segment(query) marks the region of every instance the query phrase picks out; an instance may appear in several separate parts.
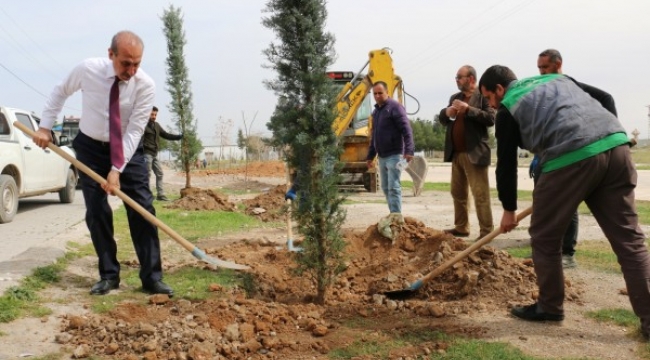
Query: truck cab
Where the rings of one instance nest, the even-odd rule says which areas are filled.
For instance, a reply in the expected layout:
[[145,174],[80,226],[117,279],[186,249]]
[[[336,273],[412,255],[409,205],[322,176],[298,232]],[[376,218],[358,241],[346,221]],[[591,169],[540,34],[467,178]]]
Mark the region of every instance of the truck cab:
[[[5,107],[0,107],[0,224],[10,222],[17,213],[19,199],[54,192],[58,192],[60,201],[64,203],[74,202],[75,190],[78,176],[77,169],[68,162],[48,148],[42,149],[35,144],[31,138],[13,126],[13,122],[18,122],[36,132],[40,119],[34,114],[24,110]],[[66,146],[62,146],[63,150],[74,156],[72,150]],[[57,137],[53,136],[55,145],[57,145]]]

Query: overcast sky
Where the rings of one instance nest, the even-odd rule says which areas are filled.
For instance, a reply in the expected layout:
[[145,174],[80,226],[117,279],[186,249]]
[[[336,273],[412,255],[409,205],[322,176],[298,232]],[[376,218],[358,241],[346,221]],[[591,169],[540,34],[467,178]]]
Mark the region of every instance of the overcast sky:
[[[650,0],[606,1],[602,0],[332,0],[328,2],[327,30],[336,37],[337,60],[332,70],[358,70],[365,64],[369,50],[387,47],[392,48],[395,72],[403,78],[406,91],[418,99],[420,107],[417,117],[430,119],[445,106],[451,94],[456,91],[454,76],[461,65],[472,64],[479,74],[494,63],[509,66],[520,78],[537,74],[537,54],[547,48],[556,48],[563,54],[565,73],[611,93],[615,98],[619,117],[629,133],[638,128],[641,138],[648,138],[650,94]],[[106,57],[111,37],[119,30],[128,29],[140,35],[146,43],[142,67],[157,83],[156,103],[160,109],[158,119],[164,127],[171,125],[168,108],[169,96],[165,88],[166,72],[166,43],[160,18],[165,8],[172,4],[182,9],[187,43],[185,51],[193,93],[194,113],[204,145],[215,145],[218,119],[232,120],[232,140],[239,129],[244,129],[244,117],[253,132],[271,136],[266,126],[276,104],[275,95],[264,87],[262,80],[274,78],[276,74],[262,67],[267,61],[262,52],[276,38],[272,32],[261,25],[266,0],[135,1],[131,0],[94,1],[82,0],[0,1],[0,105],[41,112],[47,95],[82,59],[89,57]],[[80,94],[69,99],[62,115],[80,115]],[[407,111],[416,111],[416,102],[407,98]]]

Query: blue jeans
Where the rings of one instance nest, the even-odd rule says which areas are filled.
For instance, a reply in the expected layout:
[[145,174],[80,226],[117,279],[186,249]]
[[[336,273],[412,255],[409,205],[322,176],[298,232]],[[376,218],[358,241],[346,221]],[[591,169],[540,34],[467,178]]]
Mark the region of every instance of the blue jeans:
[[402,203],[401,198],[402,193],[400,179],[401,171],[396,166],[399,161],[402,157],[402,155],[398,154],[385,157],[378,157],[378,162],[381,185],[382,190],[386,198],[390,212],[393,213],[401,213],[401,207]]

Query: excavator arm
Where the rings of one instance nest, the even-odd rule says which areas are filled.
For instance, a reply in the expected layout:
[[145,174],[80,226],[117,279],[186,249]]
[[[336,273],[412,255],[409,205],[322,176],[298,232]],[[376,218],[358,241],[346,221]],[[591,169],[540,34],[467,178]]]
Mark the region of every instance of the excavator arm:
[[[367,120],[361,119],[358,124],[353,124],[355,118],[371,91],[373,84],[379,81],[386,83],[389,96],[404,104],[404,98],[403,83],[401,77],[395,74],[392,59],[390,55],[390,49],[383,49],[370,51],[368,61],[356,75],[344,85],[338,94],[336,108],[337,116],[332,125],[334,133],[343,141],[344,150],[340,160],[344,163],[343,172],[352,178],[350,184],[362,183],[367,191],[377,192],[377,180],[375,171],[368,171],[366,161],[372,125],[372,119],[369,113]],[[418,196],[422,190],[427,170],[426,161],[420,157],[415,157],[406,170],[412,177],[414,185],[414,195]],[[353,180],[360,178],[353,176],[361,174],[361,180]],[[339,75],[342,73],[330,73],[331,78],[335,74]],[[367,66],[367,73],[363,73]]]
[[[378,81],[382,81],[386,83],[389,96],[394,97],[395,90],[397,93],[397,100],[403,104],[403,90],[401,77],[395,74],[392,64],[392,60],[389,49],[385,48],[383,49],[370,51],[368,61],[356,75],[352,80],[346,83],[337,96],[337,116],[333,124],[334,133],[339,137],[343,136],[350,126],[357,112],[363,103],[365,98],[370,94],[373,84]],[[362,75],[367,66],[368,70],[367,74]]]

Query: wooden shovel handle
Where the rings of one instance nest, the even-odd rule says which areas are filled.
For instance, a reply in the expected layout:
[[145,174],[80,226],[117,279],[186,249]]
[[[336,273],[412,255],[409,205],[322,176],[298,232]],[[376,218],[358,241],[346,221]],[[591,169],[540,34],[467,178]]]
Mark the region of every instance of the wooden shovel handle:
[[[135,210],[147,220],[154,225],[161,229],[170,236],[174,240],[190,252],[194,250],[195,246],[172,229],[144,208],[119,189],[114,189],[114,194],[120,198],[125,203]],[[59,147],[50,142],[47,147],[68,161],[78,169],[86,174],[103,186],[107,181],[91,169],[64,151]],[[35,134],[32,130],[28,128],[21,123],[17,121],[13,123],[13,125],[28,135],[33,138]]]
[[[454,257],[432,271],[421,279],[422,283],[426,283],[431,279],[439,275],[459,261],[465,259],[468,255],[490,242],[496,237],[502,233],[500,226],[482,238],[478,240],[461,252],[457,254]],[[518,222],[522,220],[532,213],[532,206],[531,206],[517,214],[516,220]]]

